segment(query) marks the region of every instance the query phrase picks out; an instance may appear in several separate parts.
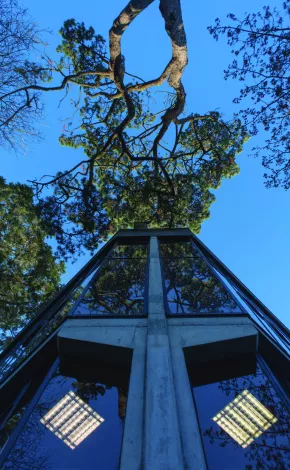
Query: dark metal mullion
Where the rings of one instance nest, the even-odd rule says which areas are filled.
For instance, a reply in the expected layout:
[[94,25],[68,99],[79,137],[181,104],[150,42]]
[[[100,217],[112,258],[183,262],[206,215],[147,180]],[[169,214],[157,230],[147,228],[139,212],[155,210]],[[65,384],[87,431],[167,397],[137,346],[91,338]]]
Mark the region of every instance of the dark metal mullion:
[[[33,335],[30,340],[29,342],[33,340],[38,331],[40,334],[44,325],[45,327],[50,321],[53,317],[55,315],[63,308],[65,307],[66,303],[70,301],[74,294],[74,290],[63,303],[62,307],[60,307],[56,313],[55,309],[54,308],[53,313],[49,312],[41,319],[41,323],[39,324],[35,324],[31,331],[30,330],[27,338],[24,337],[17,347],[20,347],[22,343],[23,343],[28,340],[29,336]],[[78,297],[78,298],[73,305],[67,314],[66,317],[70,314],[70,312],[74,310],[79,303],[80,299],[80,297]],[[25,354],[26,350],[22,351],[21,357],[25,359]],[[93,270],[99,268],[94,265],[94,266],[88,275],[89,276]],[[41,340],[36,346],[37,347],[40,343],[41,345]],[[10,355],[10,358],[13,353],[13,350]],[[27,357],[30,355],[28,353]],[[7,364],[7,365],[9,369],[9,365]],[[77,289],[79,286],[75,288]],[[82,295],[81,293],[80,296]],[[59,324],[57,327],[58,328]]]
[[5,461],[15,444],[17,439],[21,433],[24,427],[40,398],[48,383],[52,377],[59,363],[59,359],[57,358],[44,379],[33,396],[27,408],[19,422],[14,430],[11,435],[7,443],[3,449],[0,455],[0,467],[1,469]]
[[290,330],[269,310],[232,272],[210,251],[196,236],[192,234],[193,239],[195,244],[199,247],[201,252],[205,251],[208,254],[209,258],[213,259],[221,272],[226,274],[224,274],[226,278],[230,278],[232,283],[236,285],[238,290],[244,293],[248,297],[253,299],[253,303],[257,305],[267,320],[269,317],[273,322],[277,324],[283,333],[286,337],[290,337]]
[[[4,420],[3,421],[0,426],[0,433],[5,426],[7,422],[10,418],[22,398],[31,384],[31,381],[25,385],[17,396],[12,405]],[[0,453],[1,455],[1,451]]]
[[260,353],[257,353],[257,361],[265,374],[277,393],[280,397],[284,404],[290,412],[290,405],[289,398],[288,394],[284,391],[283,387],[280,385],[279,381],[272,370],[268,365]]
[[259,321],[262,323],[262,327],[266,330],[264,330],[276,343],[277,339],[277,336],[275,335],[274,334],[266,320],[263,314],[259,312],[256,312],[256,307],[252,305],[251,300],[246,297],[245,297],[243,293],[239,293],[239,294],[243,300],[247,305],[251,312],[251,318],[255,321]]
[[23,328],[9,345],[0,354],[0,361],[9,355],[9,352],[14,350],[22,341],[24,337],[28,335],[36,324],[41,321],[42,318],[46,318],[47,313],[55,309],[55,304],[57,305],[63,301],[67,298],[67,292],[70,292],[71,288],[78,287],[84,280],[86,276],[87,271],[90,270],[91,266],[95,266],[99,259],[103,259],[104,255],[107,251],[111,244],[115,244],[118,236],[114,235],[108,244],[101,248],[93,257],[71,280],[58,292],[53,296],[51,300],[47,301],[44,306],[40,309],[32,320]]

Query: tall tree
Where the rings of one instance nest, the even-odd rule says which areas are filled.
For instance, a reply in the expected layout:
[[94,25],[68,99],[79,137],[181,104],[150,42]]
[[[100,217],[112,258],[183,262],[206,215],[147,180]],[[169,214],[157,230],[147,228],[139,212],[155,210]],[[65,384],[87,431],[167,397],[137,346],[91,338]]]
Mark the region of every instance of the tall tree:
[[[2,147],[11,148],[18,150],[23,148],[27,139],[31,139],[38,134],[33,124],[37,117],[41,116],[42,104],[33,96],[29,96],[28,93],[21,94],[16,92],[12,97],[9,93],[13,90],[24,87],[30,82],[38,65],[28,61],[40,44],[39,30],[27,11],[19,5],[17,0],[0,0],[0,96],[6,96],[0,102],[0,144]],[[46,75],[46,71],[42,70],[40,74],[44,79]]]
[[[152,226],[188,226],[197,233],[202,221],[209,216],[209,208],[214,199],[211,189],[219,186],[223,178],[231,177],[239,172],[235,157],[241,150],[246,135],[239,119],[226,123],[220,114],[213,111],[203,115],[185,113],[186,94],[182,82],[182,76],[187,63],[187,46],[181,11],[180,0],[160,0],[160,11],[165,23],[165,29],[171,41],[172,56],[159,77],[146,81],[127,72],[121,42],[124,33],[138,15],[140,15],[154,0],[131,0],[115,20],[109,32],[109,46],[107,51],[104,38],[95,33],[94,29],[72,19],[66,21],[61,29],[62,42],[58,48],[60,58],[53,60],[45,57],[43,64],[26,65],[30,80],[27,85],[14,88],[0,97],[1,101],[22,99],[22,106],[26,106],[27,95],[32,110],[40,107],[40,93],[63,90],[72,97],[78,112],[66,128],[60,139],[61,143],[76,148],[82,147],[86,157],[72,168],[53,177],[33,182],[42,216],[48,230],[57,237],[62,254],[79,252],[82,246],[93,249],[96,243],[121,226],[131,224],[134,219],[148,220]],[[152,103],[151,92],[155,86],[163,86],[165,100]],[[55,85],[50,86],[42,82],[53,78]]]
[[0,351],[33,316],[41,303],[46,301],[58,288],[60,284],[60,277],[64,270],[64,263],[56,261],[51,248],[46,242],[46,233],[39,218],[37,208],[33,203],[33,193],[31,188],[26,185],[18,184],[7,184],[4,179],[0,177],[0,303]]
[[234,101],[238,103],[245,101],[247,107],[240,112],[247,126],[250,134],[255,135],[261,125],[269,134],[264,146],[254,148],[254,154],[262,157],[263,165],[267,171],[265,175],[267,187],[276,187],[281,186],[288,190],[290,186],[290,115],[289,111],[290,101],[290,71],[289,67],[290,45],[290,0],[285,0],[281,5],[280,10],[266,5],[259,13],[247,14],[241,20],[233,14],[227,15],[230,21],[229,25],[222,25],[220,19],[216,19],[216,24],[208,29],[216,40],[224,34],[235,58],[225,72],[225,79],[232,78],[241,81],[243,85],[239,96]]

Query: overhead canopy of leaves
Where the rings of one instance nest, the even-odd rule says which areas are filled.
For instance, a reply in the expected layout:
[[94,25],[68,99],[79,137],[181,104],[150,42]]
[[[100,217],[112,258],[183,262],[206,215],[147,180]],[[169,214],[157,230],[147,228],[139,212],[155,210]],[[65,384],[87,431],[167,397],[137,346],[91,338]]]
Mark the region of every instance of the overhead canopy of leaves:
[[53,255],[51,247],[46,243],[46,233],[38,216],[37,209],[33,203],[33,192],[28,186],[20,184],[7,184],[4,179],[0,177],[0,303],[0,349],[32,318],[40,304],[49,299],[54,292],[59,288],[61,275],[64,271],[64,263],[58,263]]
[[[120,39],[133,20],[155,0],[131,0],[115,20],[109,32],[109,43],[107,49],[105,39],[95,32],[93,27],[86,28],[84,24],[72,19],[66,21],[60,31],[62,40],[57,50],[59,58],[52,60],[45,56],[27,85],[1,97],[2,101],[28,95],[32,108],[39,109],[40,92],[65,90],[65,96],[69,95],[75,107],[73,119],[65,124],[63,135],[59,138],[62,145],[83,149],[84,157],[78,164],[64,172],[32,182],[38,202],[38,207],[47,231],[58,239],[60,256],[77,255],[83,247],[93,250],[97,244],[122,226],[131,226],[135,220],[148,221],[151,226],[170,227],[188,226],[195,232],[199,231],[202,221],[209,216],[210,205],[215,199],[211,190],[218,188],[224,178],[230,178],[239,172],[235,157],[241,150],[246,137],[245,131],[239,119],[226,123],[220,113],[211,111],[203,115],[185,113],[186,95],[182,82],[182,75],[187,63],[187,46],[181,11],[180,0],[160,0],[160,11],[165,23],[165,30],[171,42],[172,56],[160,76],[146,81],[127,72]],[[155,86],[162,87],[164,99],[153,95]],[[51,78],[56,85],[46,87],[43,82]]]
[[227,15],[230,21],[229,25],[222,25],[218,18],[214,27],[209,27],[209,31],[217,40],[220,35],[225,35],[235,57],[232,63],[225,72],[225,78],[233,78],[243,82],[243,87],[240,92],[240,96],[235,99],[236,103],[245,102],[247,107],[241,111],[241,117],[245,120],[249,133],[255,135],[261,125],[269,134],[264,146],[254,148],[255,156],[263,156],[263,165],[267,170],[265,175],[267,188],[281,186],[288,190],[290,186],[290,114],[289,110],[290,98],[290,71],[289,67],[290,47],[290,0],[285,0],[281,5],[280,9],[266,6],[259,13],[247,14],[241,20],[233,14]]

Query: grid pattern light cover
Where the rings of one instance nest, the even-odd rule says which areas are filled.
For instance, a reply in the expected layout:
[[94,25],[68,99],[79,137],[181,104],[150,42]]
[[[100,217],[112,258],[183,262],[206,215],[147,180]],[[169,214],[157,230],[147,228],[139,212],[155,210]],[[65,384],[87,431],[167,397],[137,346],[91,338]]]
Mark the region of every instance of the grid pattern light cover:
[[273,424],[277,421],[277,418],[254,397],[248,390],[245,390],[233,400],[214,417],[212,419],[229,435],[245,449],[250,444]]
[[104,422],[104,419],[89,406],[80,399],[74,392],[71,391],[63,397],[40,421],[61,440],[73,450],[100,425]]

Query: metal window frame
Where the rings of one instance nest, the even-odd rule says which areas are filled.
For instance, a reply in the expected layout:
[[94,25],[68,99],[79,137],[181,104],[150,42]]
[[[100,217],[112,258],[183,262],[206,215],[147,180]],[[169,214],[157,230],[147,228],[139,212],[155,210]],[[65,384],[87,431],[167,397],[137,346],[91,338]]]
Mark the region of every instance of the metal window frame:
[[[146,257],[138,258],[132,257],[128,258],[118,257],[110,257],[110,254],[114,249],[117,245],[122,245],[122,241],[117,239],[106,256],[99,265],[96,272],[76,301],[68,313],[66,318],[71,319],[112,318],[147,318],[148,314],[148,294],[149,272],[150,246],[150,236],[144,245],[146,246]],[[74,313],[90,288],[92,284],[98,280],[102,273],[101,269],[114,260],[132,260],[134,259],[140,259],[145,260],[144,291],[143,314],[126,316],[121,314],[117,313],[113,315],[104,314],[84,315],[78,315]],[[129,246],[134,244],[130,243]],[[133,239],[129,239],[132,241]]]
[[[212,274],[213,278],[217,279],[230,296],[236,303],[240,308],[242,312],[218,312],[190,313],[172,313],[169,305],[165,287],[164,265],[164,261],[161,252],[161,243],[170,243],[169,240],[164,241],[158,236],[159,255],[161,268],[161,272],[163,287],[163,296],[166,315],[168,317],[176,317],[181,318],[196,317],[196,318],[208,316],[213,317],[226,317],[234,315],[235,316],[241,316],[239,317],[249,316],[248,312],[245,309],[239,301],[230,290],[223,280],[213,268],[205,256],[201,251],[195,244],[192,236],[188,236],[188,240],[180,240],[180,242],[190,242],[194,250],[198,252]],[[187,259],[195,259],[194,254],[192,257],[187,256],[181,257]],[[167,258],[174,259],[182,259],[179,257],[172,257]],[[182,305],[181,306],[181,307],[184,312]],[[178,243],[178,240],[175,241]]]
[[[27,422],[30,418],[41,397],[60,364],[60,360],[59,355],[54,361],[53,359],[53,364],[48,368],[46,373],[42,379],[38,387],[34,385],[34,391],[31,399],[23,415],[12,432],[7,442],[0,453],[0,467],[1,469],[7,458],[14,447]],[[30,391],[30,386],[33,386],[33,381],[30,381],[24,388],[16,398],[12,408],[9,413],[9,416],[6,417],[1,427],[5,424],[17,406],[23,396],[25,396],[25,393]],[[120,449],[120,453],[118,459],[120,465],[122,450],[124,435],[124,430],[123,428],[122,433]],[[131,360],[129,377],[128,388],[128,394],[130,389],[132,366],[132,358]]]
[[0,468],[2,468],[3,464],[13,448],[16,442],[24,427],[31,415],[40,398],[46,387],[48,383],[52,377],[59,363],[59,357],[53,363],[48,372],[43,379],[41,383],[33,395],[29,404],[22,417],[11,434],[8,441],[0,454]]
[[[255,323],[254,315],[257,316],[257,312],[251,310],[258,309],[261,316],[268,327],[273,330],[276,336],[273,337],[277,347],[281,347],[276,339],[278,338],[284,350],[290,361],[290,330],[266,307],[228,268],[224,265],[220,259],[216,256],[193,234],[191,234],[195,243],[216,269],[222,273],[222,274],[233,287],[237,295],[241,295],[241,297],[247,304],[253,316],[249,313],[248,314]],[[265,335],[269,336],[269,334],[265,330]]]
[[[124,237],[118,232],[107,244],[103,246],[83,268],[48,302],[42,308],[38,313],[4,350],[0,354],[0,366],[7,367],[0,381],[0,386],[4,384],[11,374],[18,370],[25,361],[30,358],[47,337],[44,337],[26,356],[25,351],[18,363],[14,365],[14,356],[19,348],[25,347],[25,343],[29,344],[33,339],[46,325],[51,320],[61,311],[70,300],[74,294],[75,290],[96,270],[92,278],[77,298],[69,310],[66,315],[53,331],[49,334],[49,338],[55,333],[67,318],[87,318],[86,316],[76,316],[72,315],[93,281],[100,273],[100,266],[110,260],[110,252],[113,250],[117,243],[121,243],[128,239],[129,245],[138,242],[139,237]],[[150,236],[148,233],[142,236],[142,240],[146,239],[147,253],[146,262],[144,284],[144,296],[143,315],[133,315],[128,318],[146,318],[148,307],[148,300],[149,244]],[[119,314],[114,315],[97,315],[95,318],[127,318]],[[88,318],[94,318],[89,316]]]

